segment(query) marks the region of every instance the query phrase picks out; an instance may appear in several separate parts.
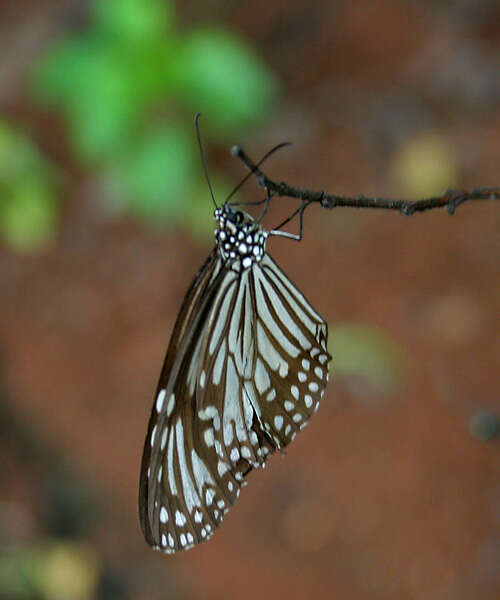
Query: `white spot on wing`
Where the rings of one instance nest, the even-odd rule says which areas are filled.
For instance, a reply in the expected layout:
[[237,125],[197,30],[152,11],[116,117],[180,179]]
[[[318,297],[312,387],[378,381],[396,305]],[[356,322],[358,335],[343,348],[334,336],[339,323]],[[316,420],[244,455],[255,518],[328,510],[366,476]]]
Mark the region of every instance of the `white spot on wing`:
[[250,459],[252,455],[251,452],[247,446],[243,446],[241,449],[241,454],[243,458]]
[[175,395],[172,393],[170,397],[168,402],[166,412],[167,410],[167,415],[169,418],[172,413],[175,405]]
[[159,392],[156,403],[156,410],[159,414],[161,412],[166,394],[166,390],[164,389]]
[[219,460],[218,463],[217,467],[219,476],[222,477],[228,470],[229,472],[229,466],[225,461]]
[[212,447],[214,444],[214,432],[212,428],[209,428],[204,431],[204,438],[205,442],[208,447]]
[[270,387],[271,384],[268,372],[259,357],[256,362],[255,369],[254,378],[257,389],[260,394],[261,394]]
[[228,446],[232,443],[233,439],[233,427],[231,423],[225,423],[223,431],[224,441],[225,445]]
[[184,514],[178,510],[176,510],[175,515],[175,522],[177,526],[184,526],[186,523],[186,518]]
[[267,401],[269,402],[273,401],[276,397],[276,391],[273,387],[273,389],[271,389],[266,398]]
[[279,375],[283,378],[285,378],[288,374],[289,367],[287,362],[283,361],[280,365],[279,370]]

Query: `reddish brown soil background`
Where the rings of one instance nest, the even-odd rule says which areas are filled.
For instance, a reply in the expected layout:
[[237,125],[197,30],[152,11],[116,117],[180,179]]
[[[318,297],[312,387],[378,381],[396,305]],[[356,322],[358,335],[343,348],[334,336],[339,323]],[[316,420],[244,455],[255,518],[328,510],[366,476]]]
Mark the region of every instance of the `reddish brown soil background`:
[[[468,421],[477,410],[499,411],[500,327],[500,213],[496,202],[464,206],[451,218],[443,211],[405,219],[399,215],[339,210],[331,213],[309,210],[304,243],[274,242],[269,250],[331,324],[347,320],[380,326],[402,346],[410,365],[402,386],[389,397],[360,391],[334,376],[318,414],[290,448],[286,458],[275,457],[264,472],[256,473],[211,543],[175,557],[162,556],[145,547],[136,519],[137,478],[144,431],[165,346],[185,289],[207,251],[182,230],[156,235],[135,223],[105,219],[88,176],[70,163],[63,130],[31,107],[23,91],[24,71],[50,36],[69,25],[83,2],[22,2],[0,10],[2,64],[0,102],[5,114],[37,132],[39,142],[68,174],[62,229],[52,249],[24,258],[4,250],[0,253],[0,275],[2,386],[10,410],[67,459],[100,498],[101,516],[86,538],[126,574],[128,598],[288,598],[490,600],[500,598],[500,466],[498,441],[482,442],[469,435]],[[247,36],[283,80],[283,99],[264,128],[240,142],[255,156],[284,139],[294,140],[294,148],[277,156],[269,166],[270,174],[291,183],[349,194],[398,195],[389,173],[399,146],[423,131],[435,132],[453,147],[461,188],[500,184],[500,9],[497,2],[424,2],[369,0],[322,2],[260,0],[250,3],[209,2],[181,8],[182,21],[225,23]],[[36,512],[38,489],[27,461],[8,468],[2,497]],[[221,158],[220,167],[236,182],[242,169]]]

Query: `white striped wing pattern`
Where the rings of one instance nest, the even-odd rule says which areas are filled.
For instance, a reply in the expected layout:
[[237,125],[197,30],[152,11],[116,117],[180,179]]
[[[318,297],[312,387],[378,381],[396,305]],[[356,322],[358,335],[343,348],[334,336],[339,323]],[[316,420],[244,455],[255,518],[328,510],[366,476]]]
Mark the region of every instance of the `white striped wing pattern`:
[[265,465],[267,457],[276,450],[285,448],[317,409],[328,379],[327,325],[265,251],[266,234],[248,214],[236,213],[225,205],[221,209],[216,248],[198,274],[186,296],[173,333],[158,386],[144,447],[139,492],[139,511],[142,530],[149,544],[168,553],[184,550],[210,538],[239,494],[249,471]]

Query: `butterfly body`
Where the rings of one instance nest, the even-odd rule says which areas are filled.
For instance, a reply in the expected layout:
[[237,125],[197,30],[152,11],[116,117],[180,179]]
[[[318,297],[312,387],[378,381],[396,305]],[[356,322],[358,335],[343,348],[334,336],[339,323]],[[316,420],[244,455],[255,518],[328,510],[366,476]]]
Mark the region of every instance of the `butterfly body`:
[[183,302],[171,339],[160,378],[144,447],[140,481],[139,510],[141,526],[147,542],[154,547],[168,553],[184,550],[210,538],[225,514],[237,498],[249,472],[264,465],[268,456],[288,445],[317,409],[328,379],[327,325],[266,252],[266,245],[269,235],[254,218],[227,203],[215,209],[215,248],[196,276]]
[[215,232],[216,244],[222,260],[226,263],[233,263],[230,268],[239,271],[249,268],[256,262],[260,262],[265,253],[268,234],[250,215],[239,210],[235,210],[230,204],[226,204],[214,211],[214,217],[218,223],[218,228]]

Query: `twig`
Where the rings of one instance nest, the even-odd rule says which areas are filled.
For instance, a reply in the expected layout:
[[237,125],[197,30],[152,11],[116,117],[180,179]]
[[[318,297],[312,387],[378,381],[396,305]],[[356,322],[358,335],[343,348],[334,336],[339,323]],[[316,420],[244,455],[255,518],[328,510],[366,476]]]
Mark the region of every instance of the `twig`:
[[442,207],[446,207],[449,214],[453,214],[458,206],[466,202],[477,200],[500,200],[500,187],[483,187],[470,190],[447,190],[444,195],[412,201],[379,197],[368,197],[361,195],[354,197],[337,195],[290,186],[284,182],[277,183],[266,176],[259,167],[248,156],[240,146],[234,146],[231,151],[232,155],[239,158],[256,177],[260,186],[268,191],[269,195],[273,196],[297,198],[309,203],[316,202],[325,208],[331,209],[339,207],[366,208],[396,210],[407,217],[416,213]]

